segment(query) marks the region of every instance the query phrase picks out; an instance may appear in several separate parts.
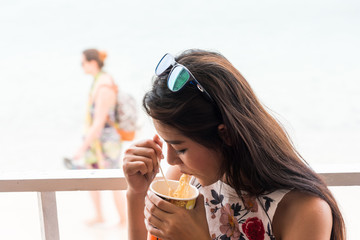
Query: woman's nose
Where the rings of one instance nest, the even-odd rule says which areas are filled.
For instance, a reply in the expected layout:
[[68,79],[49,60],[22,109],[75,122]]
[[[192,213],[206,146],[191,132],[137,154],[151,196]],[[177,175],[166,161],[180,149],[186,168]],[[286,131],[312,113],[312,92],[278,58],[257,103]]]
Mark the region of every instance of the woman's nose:
[[167,160],[168,164],[173,165],[177,165],[181,163],[182,162],[178,156],[176,152],[171,146],[172,145],[168,145],[167,148]]

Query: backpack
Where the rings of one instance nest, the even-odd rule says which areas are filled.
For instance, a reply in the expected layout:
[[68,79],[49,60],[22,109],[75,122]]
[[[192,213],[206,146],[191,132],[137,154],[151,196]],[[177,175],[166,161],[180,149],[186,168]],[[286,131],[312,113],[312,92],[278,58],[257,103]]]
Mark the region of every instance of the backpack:
[[116,120],[115,125],[116,130],[124,141],[133,141],[137,127],[138,115],[137,106],[135,98],[131,95],[123,91],[118,91],[117,96],[117,101],[115,109],[115,116]]
[[117,100],[115,108],[115,122],[111,121],[108,117],[108,123],[115,128],[117,132],[121,137],[122,141],[132,141],[135,137],[135,133],[137,129],[138,115],[137,106],[135,98],[131,95],[123,91],[119,91],[117,86],[114,82],[112,87],[115,92],[117,96]]

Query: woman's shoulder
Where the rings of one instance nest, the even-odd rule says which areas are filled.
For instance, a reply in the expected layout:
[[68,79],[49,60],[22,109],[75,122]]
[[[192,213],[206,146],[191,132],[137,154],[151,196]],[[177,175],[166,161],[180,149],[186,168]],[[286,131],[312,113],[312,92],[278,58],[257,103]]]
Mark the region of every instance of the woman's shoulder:
[[293,190],[288,192],[279,203],[274,216],[273,225],[275,236],[282,236],[278,239],[330,239],[330,237],[332,226],[332,212],[330,207],[326,201],[315,195],[303,191]]
[[99,86],[104,85],[111,85],[109,86],[113,85],[114,82],[112,76],[107,73],[102,73],[99,77],[98,84]]
[[104,94],[106,95],[110,93],[111,92],[117,91],[117,87],[114,82],[112,76],[106,73],[102,73],[99,77],[97,82],[95,88],[94,92],[98,94]]
[[99,77],[97,82],[92,93],[92,95],[95,100],[96,101],[100,99],[107,99],[111,102],[115,101],[117,90],[118,92],[118,89],[110,75],[106,73],[102,73]]

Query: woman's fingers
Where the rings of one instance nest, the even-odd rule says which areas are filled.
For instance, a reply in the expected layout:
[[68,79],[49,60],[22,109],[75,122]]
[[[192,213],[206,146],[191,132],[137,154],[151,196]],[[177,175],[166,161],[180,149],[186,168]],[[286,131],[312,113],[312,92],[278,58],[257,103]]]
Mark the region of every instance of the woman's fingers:
[[133,154],[137,156],[142,156],[146,157],[151,161],[147,161],[146,163],[148,166],[150,171],[158,172],[158,159],[157,154],[155,150],[151,148],[147,148],[141,147],[137,149],[137,151]]
[[144,175],[149,172],[149,169],[147,163],[146,165],[146,161],[150,161],[142,157],[134,156],[132,160],[134,161],[126,162],[124,160],[123,168],[124,172],[128,175],[134,175],[140,172],[143,176]]
[[161,239],[165,239],[162,237],[164,236],[163,232],[159,229],[150,224],[145,218],[145,226],[149,234],[150,233],[152,235],[157,237]]
[[[157,143],[160,147],[162,150],[163,144],[163,143],[159,136],[156,134],[153,138],[154,142]],[[161,150],[161,155],[157,157],[159,157],[161,159],[165,158],[164,157],[162,153],[162,152]]]
[[156,213],[155,214],[151,212],[152,211],[146,208],[148,207],[145,207],[144,210],[144,215],[149,224],[151,224],[153,226],[158,228],[159,227],[163,225],[163,221],[162,221],[155,215]]
[[[145,140],[134,144],[128,148],[125,152],[124,161],[124,171],[127,169],[131,162],[142,161],[146,164],[146,166],[147,172],[156,172],[157,174],[159,168],[158,163],[158,156],[163,154],[160,146],[152,140]],[[134,166],[132,167],[139,167],[140,165],[138,164]],[[141,170],[142,174],[146,173],[146,172],[142,171]],[[142,170],[144,170],[143,168],[142,166]]]
[[201,212],[205,212],[204,197],[204,195],[200,193],[197,198],[196,201],[196,202],[195,206],[194,211]]
[[[145,223],[147,230],[149,233],[162,239],[166,236],[166,233],[169,229],[169,225],[172,221],[171,218],[176,215],[174,215],[170,212],[163,211],[164,207],[163,204],[167,205],[168,204],[171,206],[176,208],[177,207],[168,202],[164,200],[163,200],[152,193],[148,191],[148,194],[145,199],[145,207],[144,209]],[[151,201],[149,195],[155,196],[155,198],[159,198],[160,201],[158,203],[162,208],[163,209],[160,208]],[[167,209],[166,206],[165,209]]]
[[[152,192],[150,190],[147,195],[147,197],[145,203],[147,207],[150,211],[151,213],[156,212],[164,212],[168,214],[172,214],[181,209],[181,208],[176,206],[169,202],[162,199]],[[163,218],[167,215],[156,215],[160,218]],[[158,209],[159,211],[156,210]]]
[[209,228],[206,219],[206,215],[204,207],[204,199],[203,195],[199,195],[197,205],[194,209],[190,210],[173,205],[173,204],[162,199],[152,192],[149,191],[145,199],[145,204],[144,215],[146,220],[145,222],[147,230],[150,234],[162,239],[209,239]]
[[[157,164],[156,164],[151,156],[151,154],[149,153],[149,155],[145,154],[146,152],[150,152],[152,151],[150,150],[144,149],[143,152],[144,150],[144,154],[135,153],[130,155],[131,156],[127,155],[124,158],[124,167],[128,167],[126,166],[129,165],[130,165],[135,162],[143,162],[146,166],[146,172],[142,172],[142,174],[144,174],[148,172],[152,172],[155,168],[156,171],[157,167]],[[124,168],[125,171],[126,168]]]
[[137,154],[148,154],[146,155],[152,158],[154,165],[155,166],[157,167],[154,169],[158,169],[158,162],[162,155],[162,146],[161,142],[160,144],[154,141],[154,140],[149,139],[134,145],[138,148],[144,148],[148,150],[144,153],[137,152],[139,153]]
[[163,221],[166,217],[167,212],[166,212],[161,209],[156,205],[149,199],[149,194],[151,193],[148,193],[145,199],[145,205],[144,212],[145,216],[151,216],[155,217],[161,221]]
[[147,140],[142,141],[135,144],[134,146],[138,147],[142,147],[151,148],[155,150],[157,156],[160,157],[162,153],[162,143],[157,141],[155,141],[151,139],[147,139]]

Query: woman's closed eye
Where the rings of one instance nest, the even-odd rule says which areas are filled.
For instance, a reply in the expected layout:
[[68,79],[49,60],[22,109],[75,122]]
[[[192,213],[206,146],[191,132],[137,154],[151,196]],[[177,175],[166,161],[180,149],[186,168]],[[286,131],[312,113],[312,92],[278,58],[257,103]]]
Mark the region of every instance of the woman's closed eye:
[[183,149],[179,150],[175,150],[178,155],[183,154],[185,153],[187,149]]

